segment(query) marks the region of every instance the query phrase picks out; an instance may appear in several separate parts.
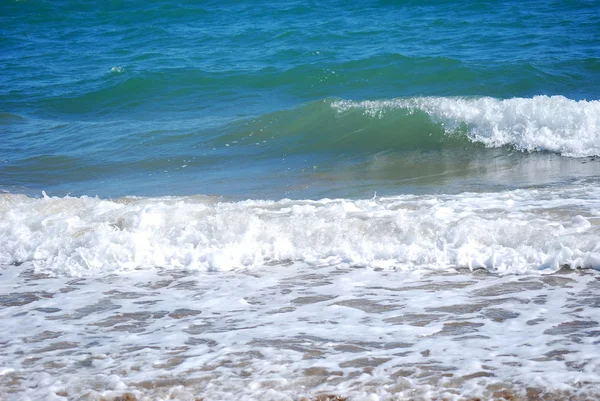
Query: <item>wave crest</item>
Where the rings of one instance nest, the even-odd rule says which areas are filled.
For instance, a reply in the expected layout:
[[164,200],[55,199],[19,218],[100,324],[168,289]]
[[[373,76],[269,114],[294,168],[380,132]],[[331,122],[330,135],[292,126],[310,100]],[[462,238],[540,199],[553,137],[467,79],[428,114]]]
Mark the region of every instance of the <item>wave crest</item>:
[[447,134],[452,134],[464,126],[471,141],[481,143],[488,147],[510,146],[523,151],[548,151],[571,157],[600,156],[600,101],[572,100],[562,96],[536,96],[532,98],[515,98],[502,100],[489,97],[475,98],[429,97],[368,101],[337,100],[331,103],[332,108],[342,114],[349,111],[359,109],[369,116],[382,118],[386,114],[396,110],[421,111],[426,113],[434,120],[444,125]]

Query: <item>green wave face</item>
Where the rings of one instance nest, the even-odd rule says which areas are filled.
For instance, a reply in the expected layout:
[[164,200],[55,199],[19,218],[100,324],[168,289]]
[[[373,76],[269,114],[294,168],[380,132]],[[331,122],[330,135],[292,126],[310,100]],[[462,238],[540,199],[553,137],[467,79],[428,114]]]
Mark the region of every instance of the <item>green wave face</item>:
[[233,153],[238,149],[252,148],[252,152],[258,152],[261,157],[271,157],[309,153],[344,155],[348,157],[373,154],[381,152],[418,150],[425,151],[465,145],[470,146],[464,126],[449,133],[442,124],[433,120],[426,112],[402,108],[377,116],[370,115],[359,108],[343,111],[337,110],[333,107],[337,100],[330,99],[311,103],[295,109],[268,114],[255,119],[239,121],[221,128],[209,145],[219,147],[228,146]]

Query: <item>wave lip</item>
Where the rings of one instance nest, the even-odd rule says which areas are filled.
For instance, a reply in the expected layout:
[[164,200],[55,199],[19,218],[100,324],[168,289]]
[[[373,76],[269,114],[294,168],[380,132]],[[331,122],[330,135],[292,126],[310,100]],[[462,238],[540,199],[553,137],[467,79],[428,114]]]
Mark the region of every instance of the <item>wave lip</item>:
[[562,96],[536,96],[532,98],[497,99],[489,97],[473,98],[451,97],[430,97],[400,98],[388,100],[362,101],[340,100],[332,102],[331,106],[341,114],[358,108],[368,116],[382,118],[385,114],[399,110],[407,110],[412,113],[419,111],[426,113],[434,120],[444,125],[447,134],[451,135],[458,130],[466,129],[468,138],[474,142],[481,143],[488,147],[510,146],[522,151],[548,151],[571,157],[600,156],[600,101],[572,100]]
[[592,187],[574,187],[556,194],[557,189],[539,190],[522,190],[500,193],[435,196],[403,196],[365,200],[342,199],[223,202],[195,197],[126,198],[115,201],[84,197],[32,199],[22,195],[0,194],[0,234],[3,244],[0,248],[0,264],[18,264],[30,261],[42,272],[61,275],[81,275],[155,267],[224,270],[243,268],[259,268],[265,264],[291,261],[310,264],[339,263],[379,268],[424,269],[482,268],[499,273],[516,273],[534,271],[553,272],[566,265],[576,268],[600,267],[600,223],[596,210],[600,210],[600,189]]

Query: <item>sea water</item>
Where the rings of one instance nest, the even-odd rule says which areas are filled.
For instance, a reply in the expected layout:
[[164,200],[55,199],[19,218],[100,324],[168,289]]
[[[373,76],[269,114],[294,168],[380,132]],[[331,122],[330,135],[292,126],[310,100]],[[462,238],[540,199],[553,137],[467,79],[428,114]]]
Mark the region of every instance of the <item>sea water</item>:
[[468,2],[462,1],[260,2],[5,1],[0,9],[0,400],[327,400],[527,400],[600,398],[600,8],[595,1]]

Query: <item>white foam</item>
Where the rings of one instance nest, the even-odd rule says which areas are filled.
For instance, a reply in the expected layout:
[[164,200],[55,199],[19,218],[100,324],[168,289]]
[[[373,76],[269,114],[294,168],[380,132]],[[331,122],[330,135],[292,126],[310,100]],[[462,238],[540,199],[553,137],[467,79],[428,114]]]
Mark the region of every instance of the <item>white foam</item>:
[[427,97],[369,101],[355,101],[341,100],[333,103],[332,107],[341,112],[353,109],[362,109],[370,116],[381,116],[388,111],[396,109],[421,110],[444,124],[448,133],[452,133],[462,124],[467,124],[469,128],[469,137],[472,141],[482,143],[489,147],[511,146],[524,151],[549,151],[572,157],[580,157],[600,155],[600,101],[572,100],[562,96],[536,96],[532,98],[515,98],[502,100],[489,97],[475,98],[443,97]]
[[547,399],[558,399],[557,392],[566,391],[564,399],[581,400],[597,399],[600,386],[599,310],[597,297],[598,273],[513,276],[402,271],[379,271],[340,264],[314,267],[302,264],[267,266],[260,270],[213,273],[159,269],[76,279],[34,275],[29,261],[20,266],[0,266],[0,318],[3,332],[0,360],[0,394],[9,394],[9,400],[60,400],[69,399],[112,400],[130,391],[140,400],[262,400],[285,401],[302,399],[316,400],[318,394],[335,394],[353,401],[365,400],[500,399],[492,393],[504,388],[523,400],[528,387],[551,392]]
[[38,271],[61,275],[81,275],[148,267],[185,268],[205,270],[227,270],[241,268],[260,268],[267,263],[294,261],[312,264],[339,263],[380,268],[413,269],[452,269],[458,267],[481,268],[504,273],[518,273],[530,271],[556,272],[562,265],[597,268],[600,264],[600,188],[574,185],[568,187],[495,193],[428,196],[402,196],[361,200],[301,200],[222,202],[194,197],[128,198],[115,201],[93,198],[49,197],[35,199],[20,195],[0,194],[0,265],[33,261]]

